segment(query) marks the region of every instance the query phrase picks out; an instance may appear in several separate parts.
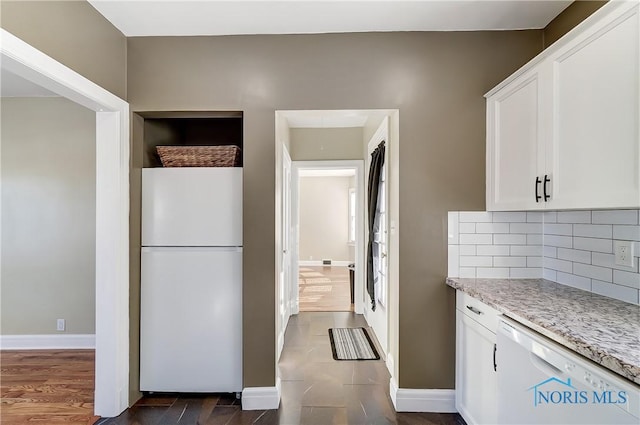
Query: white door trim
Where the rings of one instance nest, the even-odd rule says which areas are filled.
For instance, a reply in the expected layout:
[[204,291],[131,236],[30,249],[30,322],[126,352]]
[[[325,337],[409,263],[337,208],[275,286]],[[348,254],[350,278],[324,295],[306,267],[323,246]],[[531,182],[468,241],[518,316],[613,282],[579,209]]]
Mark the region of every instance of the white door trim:
[[299,251],[299,186],[300,170],[329,170],[356,169],[356,242],[355,261],[356,265],[354,287],[354,309],[356,314],[362,314],[364,310],[364,273],[365,269],[364,256],[364,186],[364,160],[335,160],[333,161],[292,161],[292,194],[291,198],[292,212],[291,220],[295,235],[291,236],[292,254],[291,260],[292,268],[292,284],[291,299],[295,314],[299,313],[299,303],[298,299],[299,289],[298,281]]
[[129,159],[130,152],[129,131],[129,107],[128,103],[26,43],[2,28],[0,34],[0,59],[4,68],[34,83],[96,112],[96,337],[95,384],[94,413],[99,416],[110,417],[117,416],[128,407],[129,385]]

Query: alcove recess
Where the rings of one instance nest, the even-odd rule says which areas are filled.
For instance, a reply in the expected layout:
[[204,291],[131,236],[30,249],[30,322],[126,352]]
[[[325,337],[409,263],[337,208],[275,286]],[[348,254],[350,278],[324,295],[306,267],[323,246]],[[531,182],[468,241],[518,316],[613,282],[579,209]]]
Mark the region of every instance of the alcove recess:
[[[155,147],[168,145],[181,146],[211,146],[234,145],[243,149],[243,113],[239,111],[192,111],[164,112],[136,112],[143,120],[143,138],[142,163],[143,168],[163,167]],[[242,167],[242,154],[239,161]]]

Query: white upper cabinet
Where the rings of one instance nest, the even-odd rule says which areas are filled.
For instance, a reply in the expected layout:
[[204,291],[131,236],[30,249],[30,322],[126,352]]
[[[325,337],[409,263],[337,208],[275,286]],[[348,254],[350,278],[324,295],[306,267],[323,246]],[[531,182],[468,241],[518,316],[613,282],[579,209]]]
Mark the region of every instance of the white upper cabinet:
[[636,208],[640,206],[640,19],[637,2],[610,2],[487,95],[487,210],[571,209],[586,208]]

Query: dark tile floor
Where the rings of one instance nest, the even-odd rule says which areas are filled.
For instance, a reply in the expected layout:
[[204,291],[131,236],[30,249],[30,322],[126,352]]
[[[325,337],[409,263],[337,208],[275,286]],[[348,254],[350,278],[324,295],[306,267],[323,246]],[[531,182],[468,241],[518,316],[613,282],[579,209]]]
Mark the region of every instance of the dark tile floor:
[[327,330],[332,327],[354,327],[367,326],[362,316],[347,312],[304,312],[291,317],[286,331],[284,348],[279,364],[282,395],[280,409],[267,411],[242,411],[239,402],[234,395],[221,394],[199,395],[156,395],[144,398],[117,418],[98,421],[100,425],[119,425],[123,424],[156,425],[184,424],[189,425],[228,425],[253,424],[276,425],[344,425],[394,424],[405,425],[465,425],[463,419],[458,414],[414,413],[395,413],[389,394],[389,374],[383,361],[333,361]]

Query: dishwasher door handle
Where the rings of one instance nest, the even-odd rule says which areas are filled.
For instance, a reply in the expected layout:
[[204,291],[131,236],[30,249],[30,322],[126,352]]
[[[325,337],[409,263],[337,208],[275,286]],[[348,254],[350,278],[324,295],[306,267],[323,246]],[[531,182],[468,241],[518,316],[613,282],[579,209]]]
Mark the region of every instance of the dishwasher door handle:
[[558,376],[563,374],[564,372],[560,369],[555,366],[544,359],[540,357],[533,352],[529,353],[533,364],[540,370],[544,372],[550,376],[554,376],[554,375]]

